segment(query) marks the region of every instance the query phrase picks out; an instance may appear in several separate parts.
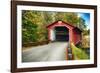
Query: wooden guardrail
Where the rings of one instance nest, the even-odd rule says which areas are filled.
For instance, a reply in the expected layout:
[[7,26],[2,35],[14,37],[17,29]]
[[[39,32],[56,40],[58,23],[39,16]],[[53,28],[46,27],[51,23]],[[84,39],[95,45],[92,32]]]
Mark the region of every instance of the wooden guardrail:
[[89,55],[83,50],[82,49],[77,47],[72,43],[71,43],[72,55],[73,53],[74,60],[80,60],[85,59],[89,59]]

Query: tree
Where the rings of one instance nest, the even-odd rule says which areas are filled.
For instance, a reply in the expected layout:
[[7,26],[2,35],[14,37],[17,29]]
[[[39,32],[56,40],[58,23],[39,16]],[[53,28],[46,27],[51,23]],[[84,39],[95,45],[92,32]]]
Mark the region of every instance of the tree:
[[77,23],[77,27],[81,29],[82,30],[86,29],[85,20],[83,18],[79,17],[78,18]]
[[32,22],[31,18],[33,18],[32,12],[28,11],[23,11],[22,16],[22,40],[23,44],[34,41],[36,41],[37,37],[36,39],[36,33],[35,33],[37,30],[37,25],[36,24]]

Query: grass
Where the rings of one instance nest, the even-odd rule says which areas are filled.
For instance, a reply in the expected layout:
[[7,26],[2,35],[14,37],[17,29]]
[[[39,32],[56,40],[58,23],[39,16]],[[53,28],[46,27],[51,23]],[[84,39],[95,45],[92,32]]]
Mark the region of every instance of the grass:
[[77,48],[73,43],[71,43],[71,47],[73,55],[74,55],[74,59],[77,60],[82,60],[89,59],[89,55],[83,50],[81,48]]

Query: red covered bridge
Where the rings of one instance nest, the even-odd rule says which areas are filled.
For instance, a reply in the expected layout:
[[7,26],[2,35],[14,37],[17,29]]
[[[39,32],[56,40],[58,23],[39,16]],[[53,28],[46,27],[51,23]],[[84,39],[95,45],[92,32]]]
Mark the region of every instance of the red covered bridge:
[[78,28],[70,24],[63,21],[57,21],[53,23],[48,25],[47,27],[48,31],[48,39],[51,41],[65,41],[74,42],[72,43],[76,44],[81,41],[81,30]]

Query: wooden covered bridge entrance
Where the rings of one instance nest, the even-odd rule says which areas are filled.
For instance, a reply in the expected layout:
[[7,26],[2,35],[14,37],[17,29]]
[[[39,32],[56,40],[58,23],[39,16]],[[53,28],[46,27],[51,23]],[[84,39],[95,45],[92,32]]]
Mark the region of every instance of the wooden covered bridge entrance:
[[69,31],[66,27],[62,26],[63,27],[55,27],[55,40],[58,41],[69,41]]
[[63,21],[57,21],[53,23],[48,25],[47,27],[48,31],[48,40],[53,41],[64,41],[73,42],[74,44],[78,44],[76,43],[80,42],[81,38],[81,30],[74,26],[70,24]]

